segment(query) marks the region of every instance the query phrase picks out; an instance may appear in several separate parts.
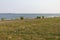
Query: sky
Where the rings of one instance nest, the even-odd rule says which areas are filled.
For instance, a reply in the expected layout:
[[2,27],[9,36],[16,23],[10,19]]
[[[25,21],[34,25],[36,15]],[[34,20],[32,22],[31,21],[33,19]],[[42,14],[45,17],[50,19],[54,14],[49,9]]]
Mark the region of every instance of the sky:
[[60,13],[60,0],[0,0],[0,13]]

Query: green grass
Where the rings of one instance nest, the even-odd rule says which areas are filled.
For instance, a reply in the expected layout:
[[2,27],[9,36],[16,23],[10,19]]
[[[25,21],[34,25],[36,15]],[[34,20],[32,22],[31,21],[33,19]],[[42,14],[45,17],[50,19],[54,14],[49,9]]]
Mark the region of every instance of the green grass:
[[17,20],[12,20],[6,21],[8,20],[4,21],[0,21],[0,40],[60,40],[60,18],[46,18],[44,19],[31,19]]

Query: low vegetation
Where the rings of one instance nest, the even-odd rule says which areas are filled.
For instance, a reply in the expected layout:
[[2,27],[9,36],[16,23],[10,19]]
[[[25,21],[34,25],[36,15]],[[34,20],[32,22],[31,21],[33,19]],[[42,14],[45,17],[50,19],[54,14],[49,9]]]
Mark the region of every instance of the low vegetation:
[[25,17],[20,17],[21,20],[25,19],[23,18]]
[[[25,20],[27,19],[21,20],[10,20],[0,21],[0,40],[60,40],[60,18],[46,18],[42,19],[29,19]],[[22,19],[23,19],[23,18],[22,17]]]
[[38,15],[36,19],[41,19],[40,15],[39,17]]
[[2,21],[6,20],[4,19],[6,18],[1,18]]

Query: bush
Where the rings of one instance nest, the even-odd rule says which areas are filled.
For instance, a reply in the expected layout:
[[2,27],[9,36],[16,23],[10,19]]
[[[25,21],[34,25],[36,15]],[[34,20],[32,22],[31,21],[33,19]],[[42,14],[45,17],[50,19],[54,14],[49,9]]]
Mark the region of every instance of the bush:
[[41,19],[41,17],[37,16],[36,20],[37,19]]
[[44,16],[42,16],[42,19],[44,19]]
[[25,17],[20,17],[21,20],[25,19],[23,18]]
[[1,18],[2,21],[6,20],[4,19],[6,18]]

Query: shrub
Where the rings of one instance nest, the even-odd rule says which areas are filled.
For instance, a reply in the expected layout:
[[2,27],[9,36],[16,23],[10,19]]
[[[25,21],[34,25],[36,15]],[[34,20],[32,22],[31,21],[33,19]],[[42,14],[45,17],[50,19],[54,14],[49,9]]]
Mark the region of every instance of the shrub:
[[25,19],[23,18],[25,17],[20,17],[21,20]]
[[4,19],[6,18],[1,18],[2,21],[6,20]]
[[37,16],[37,19],[41,19],[41,17]]
[[42,19],[44,19],[44,16],[42,16]]

